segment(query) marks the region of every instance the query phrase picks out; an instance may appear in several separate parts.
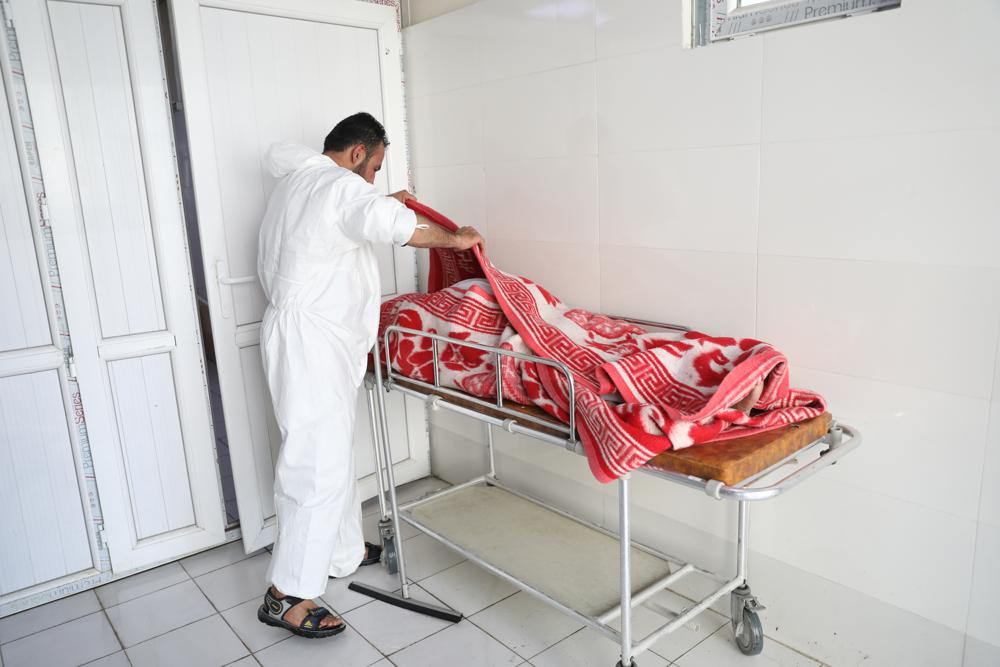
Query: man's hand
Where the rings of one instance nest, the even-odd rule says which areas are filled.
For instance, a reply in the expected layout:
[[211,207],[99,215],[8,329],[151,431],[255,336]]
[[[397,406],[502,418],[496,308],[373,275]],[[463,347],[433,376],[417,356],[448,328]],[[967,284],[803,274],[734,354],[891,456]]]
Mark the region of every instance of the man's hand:
[[418,213],[417,218],[418,226],[406,245],[421,248],[448,248],[460,251],[466,251],[478,245],[483,249],[486,241],[474,227],[462,227],[455,232],[451,232],[438,225],[424,216]]
[[456,231],[454,235],[455,243],[455,249],[461,251],[469,250],[478,244],[482,250],[485,246],[485,241],[479,232],[474,227],[466,227],[462,227]]
[[417,202],[417,198],[413,194],[406,190],[402,190],[392,194],[390,196],[397,199],[401,203],[405,204],[406,201],[411,199]]

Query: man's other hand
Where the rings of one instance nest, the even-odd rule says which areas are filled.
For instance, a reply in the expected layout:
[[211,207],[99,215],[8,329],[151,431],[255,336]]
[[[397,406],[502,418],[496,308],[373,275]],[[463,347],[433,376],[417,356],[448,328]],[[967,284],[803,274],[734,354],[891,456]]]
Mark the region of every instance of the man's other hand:
[[411,199],[417,202],[417,198],[413,194],[406,190],[402,190],[392,194],[390,196],[405,204],[406,201]]
[[485,248],[485,241],[479,232],[474,227],[462,227],[455,232],[455,249],[461,251],[469,250],[478,244],[481,248]]

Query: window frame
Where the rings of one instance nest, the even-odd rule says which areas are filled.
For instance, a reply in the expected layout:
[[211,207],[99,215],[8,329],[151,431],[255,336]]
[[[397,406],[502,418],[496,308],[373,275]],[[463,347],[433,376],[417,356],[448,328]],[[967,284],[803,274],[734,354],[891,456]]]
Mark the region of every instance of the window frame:
[[743,0],[692,0],[692,17],[691,46],[696,47],[747,36],[761,32],[814,22],[870,13],[900,7],[902,0],[771,0],[742,7]]

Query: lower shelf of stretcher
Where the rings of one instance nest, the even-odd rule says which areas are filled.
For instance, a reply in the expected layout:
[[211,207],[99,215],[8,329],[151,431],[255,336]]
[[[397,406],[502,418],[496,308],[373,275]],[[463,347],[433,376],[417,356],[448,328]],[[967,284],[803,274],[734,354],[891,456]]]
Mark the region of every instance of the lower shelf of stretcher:
[[[619,543],[617,539],[497,486],[479,483],[401,511],[400,518],[434,534],[450,546],[478,558],[563,605],[594,619],[620,605]],[[669,562],[632,546],[631,565],[633,592],[637,592],[669,576],[671,571]]]
[[[744,437],[693,446],[682,450],[669,450],[661,453],[647,463],[647,467],[689,475],[707,480],[717,480],[728,485],[735,485],[765,470],[812,443],[828,432],[832,419],[831,415],[826,413],[808,421]],[[492,408],[401,379],[393,379],[395,384],[426,394],[441,396],[443,400],[469,408],[486,415],[506,419],[509,415]],[[549,422],[552,427],[526,420],[521,424],[548,435],[565,438],[565,433],[558,429],[559,424],[540,408],[507,402],[506,409]]]

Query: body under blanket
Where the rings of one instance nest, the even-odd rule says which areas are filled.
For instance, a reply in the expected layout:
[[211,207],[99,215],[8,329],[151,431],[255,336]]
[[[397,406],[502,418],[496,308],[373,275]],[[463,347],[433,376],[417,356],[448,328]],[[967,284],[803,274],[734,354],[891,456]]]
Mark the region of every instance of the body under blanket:
[[[817,393],[789,388],[787,359],[771,345],[752,339],[710,336],[699,332],[659,333],[582,309],[568,307],[541,286],[528,279],[498,270],[478,248],[471,251],[432,250],[427,294],[405,294],[383,304],[380,333],[393,324],[562,362],[572,371],[576,403],[571,406],[565,374],[550,366],[503,356],[500,368],[505,399],[540,407],[563,423],[569,421],[569,410],[575,410],[577,430],[594,476],[605,483],[638,468],[661,451],[731,438],[810,419],[825,412],[825,402]],[[496,355],[462,346],[443,344],[439,346],[440,384],[483,398],[496,397]],[[434,379],[432,343],[428,338],[399,333],[391,337],[389,354],[396,372],[431,383]],[[457,228],[449,219],[413,201],[407,204],[449,230]],[[760,396],[752,406],[733,407],[758,392]]]

